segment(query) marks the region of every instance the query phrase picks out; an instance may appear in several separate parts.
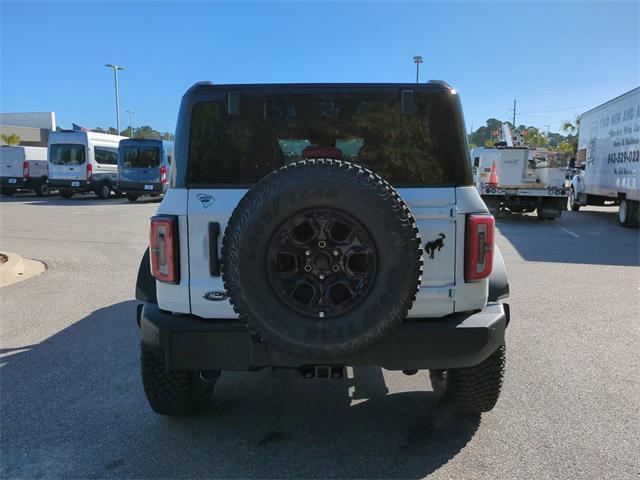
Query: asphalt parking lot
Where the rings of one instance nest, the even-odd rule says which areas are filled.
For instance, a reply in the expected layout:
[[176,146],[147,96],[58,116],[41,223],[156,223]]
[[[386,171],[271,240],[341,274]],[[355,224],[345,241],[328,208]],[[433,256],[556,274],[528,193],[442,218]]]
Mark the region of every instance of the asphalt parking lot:
[[0,200],[0,248],[43,261],[48,267],[43,275],[0,289],[1,332],[0,345],[0,477],[5,478],[431,478],[482,479],[511,478],[637,478],[640,474],[640,347],[640,244],[638,231],[619,228],[614,209],[592,207],[578,212],[564,212],[560,221],[539,221],[532,216],[500,218],[498,241],[510,273],[512,321],[507,334],[508,362],[505,389],[495,410],[480,417],[456,417],[439,404],[424,371],[412,377],[375,368],[355,368],[345,380],[305,380],[293,375],[270,376],[268,372],[223,374],[218,384],[212,413],[202,418],[170,419],[153,414],[145,401],[138,369],[138,342],[133,293],[138,264],[148,240],[148,219],[158,205],[154,201],[99,200],[92,196],[65,199],[18,195]]

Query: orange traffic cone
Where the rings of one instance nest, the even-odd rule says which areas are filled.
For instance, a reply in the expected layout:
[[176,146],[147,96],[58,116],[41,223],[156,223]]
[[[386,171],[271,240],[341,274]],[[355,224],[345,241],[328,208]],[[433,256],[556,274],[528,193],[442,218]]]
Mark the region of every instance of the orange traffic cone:
[[499,178],[497,174],[496,162],[494,160],[493,162],[489,176],[489,179],[487,183],[490,186],[497,186],[499,181]]

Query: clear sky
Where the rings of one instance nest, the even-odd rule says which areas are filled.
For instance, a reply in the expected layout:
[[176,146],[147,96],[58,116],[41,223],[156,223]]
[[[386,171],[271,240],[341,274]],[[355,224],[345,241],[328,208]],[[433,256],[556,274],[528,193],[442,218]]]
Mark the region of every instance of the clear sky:
[[414,54],[424,56],[420,80],[443,79],[456,87],[462,97],[468,127],[478,128],[487,118],[510,119],[513,99],[517,98],[517,122],[558,131],[562,121],[640,85],[640,2],[498,2],[379,2],[263,3],[177,2],[12,2],[0,0],[0,110],[4,112],[31,111],[56,111],[58,125],[68,129],[72,122],[85,126],[115,126],[113,73],[103,65],[114,62],[127,68],[120,73],[121,129],[128,125],[126,110],[135,110],[134,125],[148,124],[159,130],[173,131],[180,98],[189,86],[202,79],[222,83],[327,82],[415,82]]

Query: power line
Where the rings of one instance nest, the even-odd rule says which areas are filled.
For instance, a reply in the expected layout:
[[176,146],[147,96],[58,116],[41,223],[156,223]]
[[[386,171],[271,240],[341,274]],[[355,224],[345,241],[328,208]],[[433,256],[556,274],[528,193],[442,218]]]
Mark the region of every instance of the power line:
[[524,112],[533,113],[549,113],[558,112],[575,109],[578,108],[583,108],[600,105],[601,104],[605,102],[594,102],[596,103],[592,103],[575,106],[569,107],[565,107],[557,109],[541,110],[535,111],[526,111]]

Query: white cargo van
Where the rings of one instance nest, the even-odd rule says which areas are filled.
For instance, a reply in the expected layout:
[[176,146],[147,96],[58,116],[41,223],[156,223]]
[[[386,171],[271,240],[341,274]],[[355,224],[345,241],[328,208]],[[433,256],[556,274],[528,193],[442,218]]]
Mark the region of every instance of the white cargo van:
[[579,174],[572,179],[570,202],[571,209],[577,211],[581,206],[592,205],[619,205],[618,221],[623,227],[637,227],[640,222],[640,86],[581,115],[577,157],[581,164]]
[[47,159],[47,149],[43,147],[15,146],[5,145],[0,148],[0,192],[4,195],[11,195],[18,190],[33,190],[40,196],[47,196],[49,193]]
[[52,132],[49,137],[48,150],[49,182],[50,186],[59,190],[62,197],[69,198],[75,193],[94,191],[99,198],[108,198],[115,187],[118,175],[118,150],[119,142],[126,137],[93,132],[77,131]]

